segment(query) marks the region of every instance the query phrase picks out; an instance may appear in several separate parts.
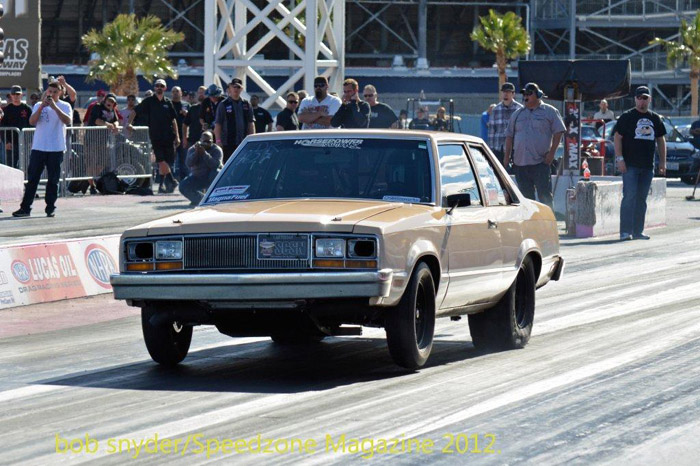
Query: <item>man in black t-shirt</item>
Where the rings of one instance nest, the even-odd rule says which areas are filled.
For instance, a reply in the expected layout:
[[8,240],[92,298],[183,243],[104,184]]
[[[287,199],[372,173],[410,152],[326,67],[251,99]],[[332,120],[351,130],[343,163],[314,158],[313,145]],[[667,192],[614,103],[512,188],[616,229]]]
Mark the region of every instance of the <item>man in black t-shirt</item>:
[[[171,91],[172,101],[174,107],[177,115],[176,121],[180,130],[190,107],[189,103],[182,100],[182,89],[178,86],[174,86]],[[180,181],[190,174],[185,162],[186,152],[182,145],[178,145],[176,149],[175,174]]]
[[398,128],[398,118],[392,108],[387,104],[379,102],[376,88],[371,84],[365,86],[363,92],[364,99],[370,106],[371,111],[369,128],[380,128],[384,129],[389,128]]
[[370,120],[370,108],[369,103],[359,100],[359,85],[357,81],[350,78],[343,81],[343,91],[342,104],[331,120],[331,126],[335,127],[350,128],[368,128]]
[[224,155],[224,164],[228,159],[238,146],[248,134],[255,134],[255,118],[250,103],[241,97],[241,93],[243,90],[243,83],[241,79],[237,78],[233,78],[228,87],[229,97],[218,105],[214,129],[217,144],[222,146]]
[[[10,97],[10,101],[7,106],[2,108],[3,115],[0,119],[0,126],[5,127],[12,127],[20,129],[26,128],[30,126],[29,119],[32,113],[32,108],[21,101],[22,94],[22,88],[17,85],[11,86]],[[6,164],[11,167],[18,168],[19,160],[19,142],[15,131],[5,133],[6,139],[0,143],[5,144],[6,156]]]
[[655,150],[658,146],[659,160],[658,173],[664,177],[666,166],[666,144],[664,138],[666,131],[660,116],[648,109],[651,99],[650,90],[645,86],[640,86],[635,91],[635,108],[628,110],[620,116],[614,129],[614,140],[617,165],[623,179],[623,196],[620,212],[620,237],[622,241],[634,239],[649,239],[649,236],[643,234],[647,204],[646,200],[654,174],[654,162]]
[[175,158],[175,147],[179,146],[180,142],[176,111],[171,101],[165,96],[166,84],[163,79],[156,79],[154,86],[154,94],[146,98],[135,108],[135,112],[129,116],[129,126],[131,126],[136,115],[142,115],[147,118],[151,143],[159,167],[159,171],[162,176],[162,180],[158,193],[172,193],[179,184],[172,175],[172,168]]
[[258,133],[271,132],[272,130],[273,120],[271,114],[267,110],[263,108],[258,106],[259,102],[259,97],[256,95],[252,95],[250,99],[250,103],[252,107],[255,118],[255,133],[258,134]]
[[199,140],[202,132],[202,128],[200,120],[201,110],[201,103],[196,103],[190,107],[189,111],[185,117],[183,122],[182,129],[183,138],[182,145],[183,149],[187,149]]
[[299,96],[296,92],[289,92],[286,97],[287,105],[276,117],[276,127],[277,131],[288,131],[299,130],[299,125],[298,116],[296,112],[300,101]]
[[413,129],[426,130],[430,129],[431,124],[427,117],[427,113],[425,109],[420,106],[416,111],[416,117],[412,119],[409,125],[409,129]]
[[200,115],[200,122],[203,130],[213,130],[216,117],[216,111],[218,106],[225,98],[223,94],[223,90],[215,84],[211,84],[205,91],[205,99],[202,101]]

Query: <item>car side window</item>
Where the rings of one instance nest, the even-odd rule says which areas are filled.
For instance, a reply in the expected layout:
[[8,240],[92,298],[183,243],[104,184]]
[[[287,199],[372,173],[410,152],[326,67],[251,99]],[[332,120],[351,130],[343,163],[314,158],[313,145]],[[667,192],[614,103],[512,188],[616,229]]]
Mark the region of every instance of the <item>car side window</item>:
[[485,192],[485,196],[488,201],[488,205],[509,205],[509,195],[507,190],[504,186],[502,181],[496,173],[491,161],[485,153],[483,148],[479,146],[471,146],[470,144],[469,149],[476,166],[476,170],[480,179]]
[[481,198],[475,176],[469,160],[463,146],[459,144],[446,144],[438,146],[439,162],[440,168],[442,205],[447,206],[446,200],[448,195],[462,193],[466,193],[470,194],[472,205],[482,205]]

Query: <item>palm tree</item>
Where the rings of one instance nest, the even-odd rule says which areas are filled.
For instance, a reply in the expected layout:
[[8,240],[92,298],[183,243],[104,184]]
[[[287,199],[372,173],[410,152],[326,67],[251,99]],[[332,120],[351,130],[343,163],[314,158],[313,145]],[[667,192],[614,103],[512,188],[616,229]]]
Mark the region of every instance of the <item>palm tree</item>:
[[152,82],[154,76],[162,77],[171,76],[176,78],[177,74],[167,57],[168,49],[184,39],[184,34],[164,28],[156,16],[147,16],[139,19],[133,14],[119,14],[113,22],[105,25],[101,31],[93,29],[82,37],[83,44],[92,53],[96,54],[100,57],[92,61],[86,81],[90,82],[99,79],[108,84],[113,92],[118,95],[138,94],[137,74],[139,70],[148,81]]
[[691,105],[691,116],[698,116],[698,81],[700,77],[700,10],[689,25],[684,19],[681,19],[681,23],[678,42],[663,39],[656,37],[649,44],[663,45],[667,53],[667,64],[669,68],[674,69],[679,66],[687,64],[690,69]]
[[475,27],[470,36],[472,40],[477,42],[483,49],[495,53],[499,79],[499,88],[507,79],[506,71],[507,61],[516,59],[528,53],[531,46],[528,33],[521,23],[521,18],[513,12],[508,12],[502,15],[490,9],[488,15],[479,18],[481,25]]

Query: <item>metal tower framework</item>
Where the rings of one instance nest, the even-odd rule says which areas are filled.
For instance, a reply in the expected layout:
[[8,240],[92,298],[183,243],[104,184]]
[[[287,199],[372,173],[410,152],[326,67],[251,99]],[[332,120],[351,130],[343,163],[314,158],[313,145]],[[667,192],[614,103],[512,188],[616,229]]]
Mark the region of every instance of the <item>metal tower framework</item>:
[[535,59],[587,59],[630,59],[632,67],[632,81],[637,84],[646,83],[671,111],[676,112],[689,101],[689,71],[685,69],[668,70],[666,62],[666,54],[662,47],[649,45],[649,40],[655,36],[670,40],[678,40],[680,20],[693,18],[700,7],[699,0],[531,0],[532,14],[531,33],[533,37]]
[[[337,90],[343,82],[344,69],[345,0],[301,0],[290,10],[282,0],[269,0],[261,9],[252,0],[210,0],[205,3],[205,17],[204,30],[212,32],[205,35],[204,60],[204,82],[228,83],[234,76],[241,79],[250,78],[269,96],[260,104],[266,109],[276,103],[282,107],[286,105],[284,95],[293,89],[296,82],[303,79],[305,89],[313,89],[313,79],[319,73],[329,78],[331,87]],[[289,77],[282,85],[275,88],[263,78],[264,70],[271,69],[289,69]],[[259,57],[261,52],[272,47],[279,53],[280,44],[288,51],[289,59],[276,60]],[[260,26],[266,28],[267,32],[254,41],[249,39],[249,35]]]

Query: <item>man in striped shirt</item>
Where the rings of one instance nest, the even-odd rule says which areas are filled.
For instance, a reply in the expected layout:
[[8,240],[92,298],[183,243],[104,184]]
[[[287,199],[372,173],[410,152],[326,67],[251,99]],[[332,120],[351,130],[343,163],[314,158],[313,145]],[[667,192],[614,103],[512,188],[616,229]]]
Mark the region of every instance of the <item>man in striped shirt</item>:
[[523,105],[514,100],[515,91],[515,87],[511,82],[506,82],[501,87],[501,94],[502,98],[501,102],[492,109],[488,122],[488,139],[487,143],[502,164],[504,160],[504,149],[506,137],[506,131],[511,115]]

